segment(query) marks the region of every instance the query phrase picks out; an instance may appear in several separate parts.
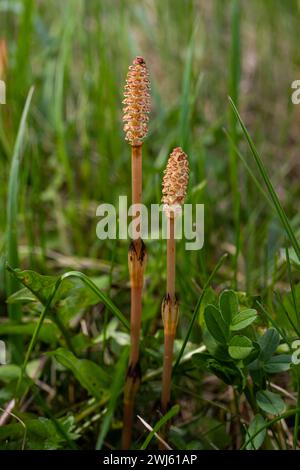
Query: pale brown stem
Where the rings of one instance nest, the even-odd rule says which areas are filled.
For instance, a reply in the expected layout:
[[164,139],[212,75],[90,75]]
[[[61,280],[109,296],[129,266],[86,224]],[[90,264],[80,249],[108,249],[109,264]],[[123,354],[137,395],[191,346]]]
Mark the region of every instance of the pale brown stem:
[[[143,276],[143,266],[138,266],[138,264],[144,264],[144,253],[142,252],[145,248],[141,239],[133,240],[133,248],[135,251],[135,255],[132,260],[133,266],[129,266],[131,287],[131,341],[130,364],[134,366],[139,361],[139,349],[141,322],[142,300]],[[138,146],[133,146],[131,151],[132,173],[132,204],[141,204],[142,198],[142,145]],[[139,225],[141,224],[141,213],[138,217]]]
[[171,388],[172,369],[173,355],[173,350],[175,335],[173,334],[165,334],[164,339],[164,354],[163,367],[162,386],[161,407],[164,415],[167,411],[170,400]]
[[141,204],[142,198],[142,146],[133,146],[131,154],[132,172],[132,204]]
[[124,391],[124,401],[123,422],[122,445],[122,450],[128,450],[131,445],[133,422],[135,399],[135,397],[140,384],[141,372],[138,364],[132,367],[129,363]]
[[142,287],[131,287],[131,319],[130,324],[131,330],[130,335],[131,333],[131,344],[130,359],[129,363],[134,365],[138,363],[139,357],[140,336],[141,324],[141,316],[142,294]]
[[[164,351],[163,370],[162,383],[161,406],[164,415],[168,410],[171,394],[172,365],[173,359],[173,350],[178,318],[178,306],[175,293],[175,279],[176,273],[175,262],[176,252],[175,229],[175,219],[173,213],[168,219],[169,228],[167,242],[167,290],[166,297],[163,303],[162,309],[162,313],[164,325]],[[163,450],[165,447],[161,442],[158,447]],[[162,430],[162,434],[166,434],[166,427]]]
[[[122,449],[126,450],[130,448],[131,442],[135,398],[139,385],[140,380],[139,363],[140,332],[141,328],[142,300],[142,295],[144,271],[146,260],[146,251],[144,243],[140,238],[132,242],[129,248],[128,259],[128,263],[130,275],[131,293],[131,305],[130,324],[131,346],[129,364],[124,393],[124,411],[122,441]],[[142,146],[133,146],[131,154],[132,168],[132,204],[141,204],[142,198]],[[138,217],[140,227],[141,225],[141,213]]]
[[176,270],[175,267],[176,245],[174,231],[175,221],[174,216],[170,216],[172,217],[168,218],[169,230],[167,241],[167,294],[170,298],[173,303],[175,300],[175,274]]
[[132,439],[133,416],[134,408],[134,400],[130,400],[128,403],[124,402],[123,423],[122,444],[122,448],[123,450],[127,450],[130,448]]

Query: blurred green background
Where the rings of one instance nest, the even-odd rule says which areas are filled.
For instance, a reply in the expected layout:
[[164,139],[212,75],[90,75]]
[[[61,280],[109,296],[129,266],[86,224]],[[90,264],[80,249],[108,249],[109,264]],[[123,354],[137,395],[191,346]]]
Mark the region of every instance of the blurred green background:
[[[241,254],[239,260],[240,285],[251,289],[264,282],[258,266],[266,267],[280,235],[256,189],[239,164],[236,171],[229,144],[222,128],[227,128],[237,143],[240,137],[229,111],[227,96],[233,97],[265,160],[283,199],[290,207],[289,215],[296,215],[299,190],[297,165],[299,108],[291,103],[291,82],[300,76],[298,50],[300,3],[295,0],[238,1],[222,0],[163,0],[135,1],[75,0],[46,2],[29,0],[19,1],[0,1],[1,36],[7,43],[8,55],[7,82],[7,106],[1,106],[0,214],[1,246],[4,246],[8,181],[15,138],[25,100],[30,87],[35,87],[22,154],[18,203],[18,242],[22,265],[45,271],[48,251],[79,257],[110,260],[112,246],[110,242],[100,242],[95,235],[95,209],[100,202],[116,202],[120,194],[130,194],[130,160],[122,129],[122,92],[128,66],[136,55],[144,55],[150,71],[153,108],[150,121],[150,131],[144,147],[144,200],[146,204],[160,201],[162,170],[172,146],[182,145],[189,156],[191,165],[190,200],[206,203],[206,244],[202,253],[185,253],[180,265],[184,273],[185,264],[197,282],[204,282],[209,264],[213,263],[223,248],[234,250],[236,237],[234,207],[237,196],[241,198]],[[156,241],[151,246],[154,255],[152,263],[157,267],[161,260],[155,253],[162,248]],[[116,253],[116,261],[123,263],[124,255],[121,242]],[[253,232],[259,223],[260,230]]]
[[[152,109],[149,133],[143,148],[143,199],[147,205],[160,202],[162,174],[168,155],[174,146],[182,146],[189,157],[191,169],[188,202],[205,203],[205,247],[199,252],[185,251],[183,242],[178,244],[178,261],[177,287],[181,303],[182,318],[178,335],[183,335],[202,287],[222,253],[227,250],[232,256],[218,273],[217,289],[233,287],[250,295],[262,295],[272,308],[272,290],[277,281],[284,283],[279,249],[283,244],[283,230],[236,153],[234,146],[238,147],[252,171],[259,176],[229,105],[228,96],[233,98],[258,148],[295,231],[299,235],[299,141],[300,107],[291,103],[291,82],[300,78],[299,36],[300,30],[300,1],[262,0],[68,0],[64,1],[2,0],[0,4],[0,36],[7,49],[7,65],[2,52],[0,70],[7,87],[7,105],[0,105],[0,182],[1,316],[7,317],[6,296],[18,288],[5,273],[5,260],[15,267],[35,270],[43,274],[58,274],[72,268],[101,279],[101,286],[108,292],[125,315],[130,312],[126,241],[99,241],[96,236],[96,208],[102,202],[117,203],[119,195],[130,195],[130,149],[124,138],[122,127],[122,94],[128,66],[136,55],[144,56],[150,72],[152,92]],[[160,305],[164,290],[165,243],[161,241],[148,241],[149,260],[147,265],[143,332],[151,335],[160,323]],[[23,136],[16,149],[17,132],[28,92],[33,85],[34,91]],[[197,328],[192,334],[199,340]],[[230,142],[223,129],[231,134]]]

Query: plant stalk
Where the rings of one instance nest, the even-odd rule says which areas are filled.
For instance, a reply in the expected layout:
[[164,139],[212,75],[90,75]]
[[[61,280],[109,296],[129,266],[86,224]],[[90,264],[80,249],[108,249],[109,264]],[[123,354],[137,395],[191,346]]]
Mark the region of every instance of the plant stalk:
[[142,198],[142,145],[137,146],[131,146],[131,157],[132,179],[132,204],[141,204]]
[[172,213],[171,216],[168,220],[169,222],[169,231],[167,241],[167,294],[170,298],[173,303],[175,300],[175,269],[176,271],[175,263],[176,253],[175,230],[175,219]]
[[[142,294],[144,274],[144,270],[146,262],[146,248],[144,243],[141,238],[133,240],[130,245],[128,253],[128,264],[130,276],[131,294],[130,334],[131,338],[131,345],[129,362],[124,391],[124,411],[123,420],[122,449],[125,450],[129,449],[131,444],[135,398],[140,383],[141,377],[139,362],[140,334],[141,326],[142,302]],[[132,170],[132,204],[141,204],[142,196],[142,146],[131,146]],[[138,221],[139,229],[141,229],[141,212],[138,217]]]
[[[162,413],[166,415],[170,403],[173,355],[174,343],[176,332],[179,312],[175,292],[175,263],[176,253],[175,230],[175,218],[173,212],[168,219],[169,231],[167,241],[167,289],[166,296],[162,304],[162,315],[164,326],[164,348],[163,371],[162,383],[161,406]],[[160,442],[160,449],[165,449],[164,445]],[[166,433],[164,429],[162,433]]]
[[162,387],[161,406],[163,414],[167,413],[170,400],[171,390],[172,365],[173,359],[173,351],[175,335],[173,334],[164,334],[164,357],[163,368]]

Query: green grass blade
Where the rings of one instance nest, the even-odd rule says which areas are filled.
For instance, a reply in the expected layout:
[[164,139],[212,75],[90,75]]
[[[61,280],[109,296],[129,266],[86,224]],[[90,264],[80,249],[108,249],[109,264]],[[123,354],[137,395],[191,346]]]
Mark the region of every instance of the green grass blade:
[[295,313],[296,319],[297,317],[298,328],[300,328],[300,320],[298,315],[298,311],[296,298],[296,294],[295,287],[292,275],[292,270],[290,260],[289,251],[287,247],[286,247],[285,251],[286,257],[287,267],[289,282],[291,290],[292,300],[293,305]]
[[279,292],[275,291],[274,291],[276,298],[276,299],[278,303],[281,307],[287,318],[293,330],[294,330],[298,337],[300,337],[300,332],[290,316],[290,315],[283,302],[281,299],[281,296]]
[[[229,116],[228,116],[230,132],[233,140],[233,144],[229,143],[230,176],[232,197],[235,228],[235,241],[236,247],[235,254],[233,258],[233,268],[234,288],[237,289],[237,277],[238,259],[240,248],[240,194],[238,186],[239,181],[238,166],[238,158],[235,148],[238,142],[237,122],[236,117],[231,108],[229,108]],[[229,94],[234,100],[237,104],[239,100],[240,68],[240,56],[241,52],[240,37],[240,4],[239,0],[232,0],[231,5],[231,32],[230,61]]]
[[31,53],[33,30],[34,17],[36,4],[33,0],[23,0],[18,33],[18,39],[16,45],[16,55],[15,62],[16,60],[13,87],[13,96],[21,98],[28,85],[30,82],[31,64],[29,58]]
[[267,202],[273,211],[274,207],[268,195],[263,188],[259,181],[254,174],[251,168],[248,164],[245,158],[239,150],[235,144],[232,135],[225,129],[223,129],[224,132],[226,136],[231,143],[237,155],[242,162],[246,169],[246,170],[256,186],[259,191],[263,196],[266,200],[266,201]]
[[187,51],[186,60],[183,77],[183,81],[181,102],[179,122],[180,144],[185,151],[188,152],[189,139],[190,127],[189,123],[190,115],[190,93],[192,74],[192,67],[194,52],[194,45],[195,31],[192,35],[189,46]]
[[157,432],[171,419],[178,414],[180,409],[179,405],[175,405],[156,423],[152,431],[150,432],[140,448],[140,450],[146,450],[151,441]]
[[103,419],[102,425],[99,433],[96,445],[96,450],[100,450],[102,447],[106,436],[109,429],[110,425],[117,403],[118,398],[123,388],[124,381],[127,368],[129,350],[127,346],[122,352],[117,364],[111,388],[111,392],[110,399],[108,405],[107,410]]
[[[18,230],[17,224],[18,210],[19,186],[20,172],[20,165],[24,143],[25,135],[26,122],[33,94],[34,88],[32,87],[29,92],[25,103],[14,147],[8,185],[7,212],[6,245],[6,252],[7,262],[14,268],[19,267],[18,244],[17,236]],[[7,284],[6,288],[7,296],[9,296],[17,290],[19,285],[16,279],[10,275],[7,278]],[[21,315],[20,308],[15,305],[8,305],[9,318],[18,321]]]
[[278,197],[274,189],[263,162],[258,152],[250,135],[247,130],[239,113],[234,103],[229,96],[229,101],[242,129],[251,151],[254,159],[256,163],[261,176],[264,181],[278,216],[289,240],[294,249],[297,256],[300,262],[300,246],[297,240],[289,221]]

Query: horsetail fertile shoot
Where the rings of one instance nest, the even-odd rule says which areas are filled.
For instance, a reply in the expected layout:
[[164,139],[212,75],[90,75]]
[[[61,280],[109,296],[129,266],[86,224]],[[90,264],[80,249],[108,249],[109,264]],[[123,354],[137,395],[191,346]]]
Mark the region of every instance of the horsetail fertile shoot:
[[175,233],[175,219],[178,214],[185,199],[189,176],[189,166],[187,156],[179,146],[173,150],[169,157],[166,169],[165,168],[162,186],[162,201],[164,204],[164,210],[167,216],[168,222],[167,253],[167,281],[166,296],[163,301],[162,306],[162,315],[164,327],[164,353],[163,372],[161,404],[163,414],[167,412],[170,399],[173,352],[174,341],[177,327],[179,312],[178,304],[175,293],[175,275],[176,271],[175,256],[176,252]]
[[[125,98],[123,102],[124,106],[123,111],[124,130],[126,135],[126,139],[129,143],[131,147],[132,183],[132,204],[141,204],[142,200],[142,145],[147,133],[150,108],[150,84],[148,71],[143,57],[136,57],[128,71],[124,94]],[[131,442],[135,397],[140,381],[139,351],[142,307],[142,295],[144,272],[146,260],[146,249],[143,241],[140,237],[133,240],[129,248],[128,257],[128,261],[131,289],[131,318],[130,322],[131,332],[131,347],[129,363],[124,392],[124,411],[122,445],[122,449],[129,449]],[[141,228],[141,216],[139,214],[137,224]]]

